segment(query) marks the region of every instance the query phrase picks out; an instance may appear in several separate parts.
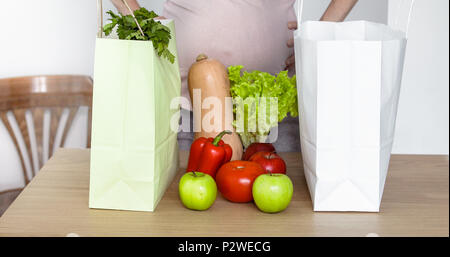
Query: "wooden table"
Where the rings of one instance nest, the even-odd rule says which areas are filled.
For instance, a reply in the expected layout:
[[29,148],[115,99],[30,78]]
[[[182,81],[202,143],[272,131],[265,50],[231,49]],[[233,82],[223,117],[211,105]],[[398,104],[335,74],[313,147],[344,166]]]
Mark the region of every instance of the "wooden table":
[[[71,232],[81,236],[365,236],[371,232],[383,236],[449,236],[449,169],[448,156],[429,156],[393,155],[387,180],[380,213],[316,213],[312,211],[312,205],[301,166],[300,153],[287,153],[281,154],[288,164],[288,172],[294,183],[294,197],[288,209],[278,214],[265,214],[256,209],[255,204],[237,204],[228,202],[221,195],[210,210],[203,212],[192,211],[184,208],[178,198],[178,176],[174,181],[154,213],[88,209],[89,182],[89,150],[61,149],[52,158],[25,189],[0,219],[0,236],[65,236]],[[186,166],[187,153],[182,151],[180,160],[182,168]]]

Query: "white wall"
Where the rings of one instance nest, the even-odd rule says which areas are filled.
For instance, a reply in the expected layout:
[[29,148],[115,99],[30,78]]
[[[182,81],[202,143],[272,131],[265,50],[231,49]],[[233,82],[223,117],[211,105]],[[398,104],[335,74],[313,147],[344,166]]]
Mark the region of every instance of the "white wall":
[[[448,155],[449,151],[449,22],[449,0],[416,0],[411,19],[408,36],[408,42],[399,107],[393,153],[426,154],[444,154]],[[405,28],[406,15],[405,8],[399,12],[399,0],[389,0],[389,24],[393,26],[396,16],[400,14],[399,23]]]
[[0,26],[3,33],[0,33],[0,77],[6,77],[41,74],[91,74],[93,65],[94,43],[96,30],[95,21],[95,1],[89,0],[79,0],[75,1],[69,0],[21,0],[19,1],[2,1],[1,5],[2,13],[0,17]]

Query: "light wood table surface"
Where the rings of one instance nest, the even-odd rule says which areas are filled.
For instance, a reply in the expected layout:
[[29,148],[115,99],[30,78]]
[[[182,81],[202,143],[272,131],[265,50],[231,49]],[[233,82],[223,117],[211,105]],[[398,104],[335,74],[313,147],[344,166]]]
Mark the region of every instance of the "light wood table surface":
[[30,183],[0,219],[0,236],[65,236],[71,232],[81,236],[365,236],[371,232],[383,236],[449,236],[449,167],[448,156],[393,155],[383,197],[380,213],[340,213],[334,212],[318,213],[312,212],[312,205],[301,166],[301,155],[297,153],[281,153],[287,162],[288,174],[294,182],[294,195],[290,206],[284,212],[276,214],[266,214],[259,211],[253,203],[239,204],[228,202],[219,194],[217,200],[210,210],[202,212],[188,210],[183,207],[178,197],[178,180],[187,161],[187,152],[181,152],[180,160],[181,164],[180,172],[165,195],[154,213],[88,209],[89,181],[89,150],[60,149]]

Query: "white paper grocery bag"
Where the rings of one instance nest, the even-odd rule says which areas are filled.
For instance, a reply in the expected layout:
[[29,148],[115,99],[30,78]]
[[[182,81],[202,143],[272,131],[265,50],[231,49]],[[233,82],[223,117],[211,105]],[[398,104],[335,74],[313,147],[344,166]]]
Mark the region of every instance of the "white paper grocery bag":
[[315,211],[357,211],[378,212],[380,205],[391,154],[406,44],[406,36],[404,32],[393,29],[385,25],[364,21],[355,21],[338,23],[328,22],[309,21],[301,24],[295,35],[295,50],[297,69],[297,80],[301,145],[305,175]]

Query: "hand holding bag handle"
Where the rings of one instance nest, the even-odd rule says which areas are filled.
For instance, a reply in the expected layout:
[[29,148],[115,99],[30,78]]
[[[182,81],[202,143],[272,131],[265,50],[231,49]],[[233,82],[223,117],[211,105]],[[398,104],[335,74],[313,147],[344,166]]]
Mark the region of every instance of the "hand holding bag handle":
[[[97,0],[98,19],[98,29],[97,36],[100,38],[104,37],[103,36],[103,9],[102,4],[103,0]],[[145,37],[145,35],[142,29],[133,12],[129,6],[126,0],[122,0],[122,1],[130,12],[141,34],[141,35]]]
[[[297,23],[297,31],[300,27],[300,25],[302,18],[303,12],[304,0],[297,0],[296,3]],[[411,1],[409,11],[407,18],[407,21],[405,31],[406,38],[407,38],[411,16],[411,15],[415,1],[416,0],[408,0]],[[406,0],[398,0],[399,2],[398,9],[399,13],[396,16],[394,23],[394,28],[397,28],[400,14],[399,15],[400,11],[405,4]]]

